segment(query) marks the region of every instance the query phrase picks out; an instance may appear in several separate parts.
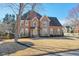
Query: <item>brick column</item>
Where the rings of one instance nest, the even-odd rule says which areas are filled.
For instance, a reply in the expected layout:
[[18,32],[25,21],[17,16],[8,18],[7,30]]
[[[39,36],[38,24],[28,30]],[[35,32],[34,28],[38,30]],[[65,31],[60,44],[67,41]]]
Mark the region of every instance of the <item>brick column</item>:
[[31,30],[30,26],[31,28],[31,24],[29,19],[28,21],[28,25],[29,37],[30,37]]
[[24,25],[23,23],[24,34],[25,34],[25,28],[26,30],[25,23],[26,23],[24,19],[24,23],[23,21]]

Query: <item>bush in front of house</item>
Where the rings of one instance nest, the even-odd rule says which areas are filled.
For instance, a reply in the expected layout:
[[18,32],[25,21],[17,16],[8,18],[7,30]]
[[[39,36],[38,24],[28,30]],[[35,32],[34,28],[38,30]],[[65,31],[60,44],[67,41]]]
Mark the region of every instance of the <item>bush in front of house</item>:
[[1,33],[0,31],[0,38],[3,39],[13,39],[14,38],[14,34],[8,33]]

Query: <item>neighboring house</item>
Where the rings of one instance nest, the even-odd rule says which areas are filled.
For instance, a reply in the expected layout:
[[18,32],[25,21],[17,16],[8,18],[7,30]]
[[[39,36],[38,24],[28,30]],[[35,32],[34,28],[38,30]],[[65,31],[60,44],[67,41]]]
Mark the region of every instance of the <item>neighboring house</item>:
[[63,26],[63,32],[66,33],[79,33],[79,25],[78,25],[74,27],[68,26]]
[[34,11],[30,11],[28,12],[22,16],[22,20],[20,22],[20,33],[21,37],[32,37],[45,36],[63,36],[63,28],[62,30],[63,27],[62,26],[56,17],[55,17],[41,16],[40,14]]
[[74,30],[75,33],[79,33],[79,25],[77,25]]
[[64,33],[73,33],[74,32],[74,28],[73,28],[70,26],[63,26],[64,28],[63,29]]

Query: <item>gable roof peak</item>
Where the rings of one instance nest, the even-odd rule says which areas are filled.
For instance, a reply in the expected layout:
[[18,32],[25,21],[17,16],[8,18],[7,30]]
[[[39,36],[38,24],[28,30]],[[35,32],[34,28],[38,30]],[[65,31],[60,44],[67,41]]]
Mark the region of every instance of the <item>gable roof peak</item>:
[[42,16],[40,14],[33,10],[31,10],[29,11],[22,16],[23,19],[32,20],[32,18],[37,17],[39,20]]

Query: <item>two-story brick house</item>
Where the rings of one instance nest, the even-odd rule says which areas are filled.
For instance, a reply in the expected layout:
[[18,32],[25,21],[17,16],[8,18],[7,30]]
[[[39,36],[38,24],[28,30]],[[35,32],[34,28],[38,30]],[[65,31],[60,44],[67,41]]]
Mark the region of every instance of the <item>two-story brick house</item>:
[[41,16],[40,14],[34,11],[30,11],[26,13],[22,16],[22,20],[20,22],[20,36],[22,37],[26,36],[24,37],[30,37],[43,36],[63,36],[63,32],[62,28],[64,28],[62,26],[56,17],[55,17]]

